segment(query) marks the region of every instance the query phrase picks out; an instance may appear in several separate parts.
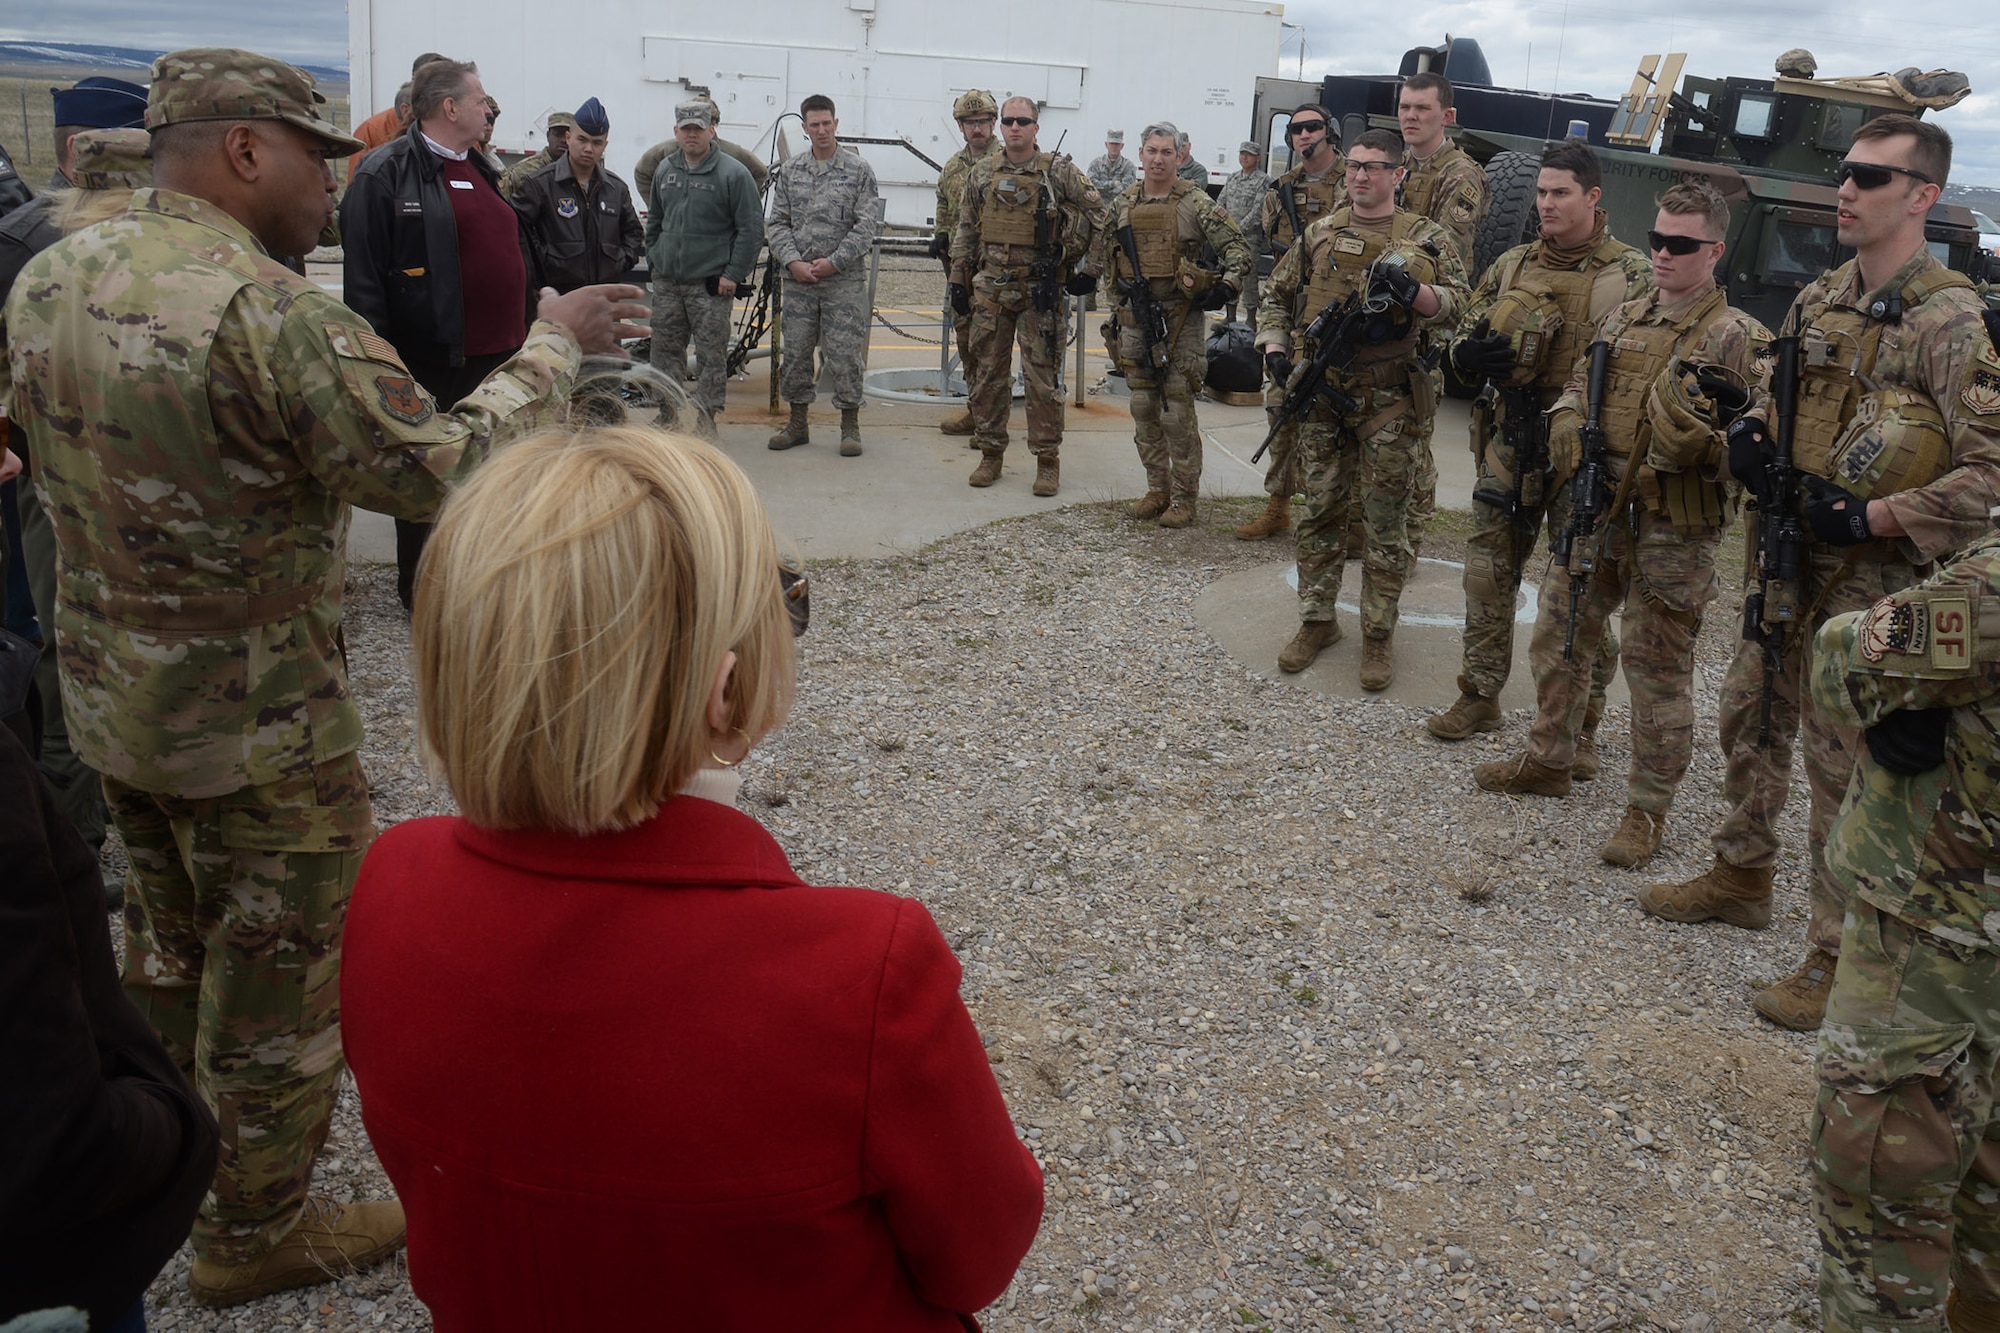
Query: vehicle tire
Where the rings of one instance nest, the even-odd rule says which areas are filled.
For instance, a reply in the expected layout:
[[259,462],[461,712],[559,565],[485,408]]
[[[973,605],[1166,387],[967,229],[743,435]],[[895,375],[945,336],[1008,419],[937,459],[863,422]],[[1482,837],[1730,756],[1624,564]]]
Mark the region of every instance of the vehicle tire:
[[1474,282],[1504,252],[1535,237],[1539,227],[1535,190],[1540,167],[1540,156],[1516,151],[1503,151],[1492,157],[1485,168],[1491,206],[1474,239]]

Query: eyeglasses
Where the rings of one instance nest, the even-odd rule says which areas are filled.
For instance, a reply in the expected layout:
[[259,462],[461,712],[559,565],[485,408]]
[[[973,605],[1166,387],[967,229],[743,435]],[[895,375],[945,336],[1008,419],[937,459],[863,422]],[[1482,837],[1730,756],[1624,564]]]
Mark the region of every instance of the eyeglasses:
[[1389,172],[1398,169],[1399,164],[1373,161],[1355,161],[1350,159],[1345,163],[1344,172],[1350,175],[1370,175]]
[[1932,178],[1921,172],[1904,167],[1844,160],[1836,167],[1835,178],[1837,184],[1844,184],[1851,179],[1860,190],[1874,190],[1888,184],[1892,175],[1902,175],[1914,178],[1926,184],[1937,184]]
[[1014,127],[1019,127],[1033,125],[1037,123],[1036,119],[1031,117],[1002,117],[1000,122],[1003,126]]
[[1720,243],[1697,237],[1665,234],[1653,229],[1646,234],[1650,252],[1663,250],[1672,255],[1683,256],[1693,254],[1705,246]]
[[996,118],[992,116],[974,116],[959,118],[958,123],[962,126],[991,126]]
[[786,557],[780,557],[778,573],[782,596],[789,616],[794,637],[802,637],[808,628],[810,613],[810,582],[802,568]]
[[1293,137],[1301,133],[1314,132],[1324,132],[1327,127],[1327,122],[1321,120],[1303,121],[1293,121],[1289,123],[1285,131],[1286,137]]

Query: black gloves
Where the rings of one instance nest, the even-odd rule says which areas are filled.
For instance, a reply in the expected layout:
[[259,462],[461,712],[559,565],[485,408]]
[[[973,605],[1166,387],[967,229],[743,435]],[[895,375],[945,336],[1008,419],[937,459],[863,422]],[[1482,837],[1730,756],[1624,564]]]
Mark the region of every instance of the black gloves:
[[1725,376],[1705,369],[1696,373],[1700,391],[1714,404],[1716,420],[1725,426],[1735,421],[1748,406],[1749,393]]
[[1293,373],[1294,367],[1288,353],[1284,351],[1273,349],[1265,353],[1265,367],[1273,382],[1281,388],[1288,383]]
[[1384,264],[1374,267],[1372,288],[1406,310],[1412,309],[1422,285],[1401,265]]
[[949,283],[947,289],[948,297],[952,311],[961,316],[969,316],[971,312],[970,296],[969,291],[963,284]]
[[1098,281],[1094,274],[1075,272],[1065,282],[1065,291],[1072,296],[1088,296],[1096,293]]
[[1730,425],[1726,433],[1727,465],[1732,476],[1747,489],[1755,493],[1761,489],[1768,460],[1765,445],[1765,423],[1755,417],[1740,417]]
[[1819,541],[1835,546],[1850,546],[1870,540],[1873,536],[1868,522],[1866,501],[1837,485],[1815,475],[1807,475],[1802,479],[1806,492],[1805,517],[1814,535]]
[[1903,710],[1888,714],[1864,733],[1869,753],[1880,766],[1893,773],[1909,776],[1925,772],[1944,763],[1951,708]]
[[1193,301],[1194,307],[1204,310],[1213,310],[1222,308],[1236,301],[1238,297],[1238,292],[1235,286],[1226,282],[1218,282],[1210,287]]
[[928,249],[928,253],[931,258],[942,260],[947,257],[950,243],[950,239],[944,232],[938,232],[932,237]]
[[1505,378],[1516,369],[1516,357],[1510,340],[1506,335],[1492,333],[1487,322],[1482,319],[1470,334],[1454,343],[1451,349],[1452,362],[1463,378],[1475,381],[1487,378]]

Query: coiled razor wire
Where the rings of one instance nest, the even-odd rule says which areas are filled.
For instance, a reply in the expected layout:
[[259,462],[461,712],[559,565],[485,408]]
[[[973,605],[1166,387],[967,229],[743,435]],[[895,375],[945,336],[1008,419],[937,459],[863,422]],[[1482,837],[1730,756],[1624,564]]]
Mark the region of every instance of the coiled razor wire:
[[572,424],[595,426],[642,426],[686,433],[695,431],[701,412],[682,384],[647,362],[600,355],[585,358],[570,394],[570,417]]

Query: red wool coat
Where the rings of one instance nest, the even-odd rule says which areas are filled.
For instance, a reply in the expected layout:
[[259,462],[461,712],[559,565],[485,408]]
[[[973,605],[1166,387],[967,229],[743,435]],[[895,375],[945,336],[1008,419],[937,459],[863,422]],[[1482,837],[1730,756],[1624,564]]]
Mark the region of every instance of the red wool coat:
[[805,886],[762,826],[726,805],[679,796],[639,829],[584,839],[541,831],[494,831],[448,817],[402,823],[368,852],[349,909],[342,966],[343,1035],[371,1138],[408,1212],[411,1280],[441,1333],[600,1328],[958,1330],[1003,1291],[1035,1235],[1043,1202],[1040,1172],[1017,1136],[959,991],[959,964],[921,904],[868,890]]

